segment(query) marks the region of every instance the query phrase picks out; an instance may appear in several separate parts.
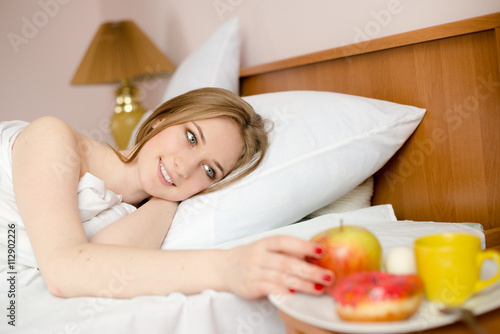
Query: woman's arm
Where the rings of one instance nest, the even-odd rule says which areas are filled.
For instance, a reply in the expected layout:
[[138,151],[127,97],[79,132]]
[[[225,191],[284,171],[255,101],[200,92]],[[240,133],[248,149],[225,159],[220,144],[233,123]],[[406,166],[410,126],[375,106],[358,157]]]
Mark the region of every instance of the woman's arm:
[[160,199],[153,198],[132,213],[112,223],[94,235],[90,240],[91,243],[106,244],[122,245],[155,249],[159,249],[168,231],[176,211],[178,204],[177,202],[171,202]]
[[[206,289],[234,292],[246,298],[259,297],[271,292],[286,292],[290,289],[320,294],[316,284],[329,284],[329,280],[325,278],[330,272],[304,262],[304,256],[318,256],[314,244],[289,237],[274,237],[249,245],[227,250],[181,251],[166,251],[120,246],[88,243],[79,215],[77,204],[77,187],[80,176],[81,155],[74,130],[63,122],[49,116],[33,122],[18,136],[13,149],[13,171],[14,189],[19,210],[29,236],[41,272],[51,293],[57,296],[69,297],[78,296],[129,297],[153,294],[166,294],[176,291],[188,294],[201,292]],[[154,201],[155,205],[168,205],[161,202]]]

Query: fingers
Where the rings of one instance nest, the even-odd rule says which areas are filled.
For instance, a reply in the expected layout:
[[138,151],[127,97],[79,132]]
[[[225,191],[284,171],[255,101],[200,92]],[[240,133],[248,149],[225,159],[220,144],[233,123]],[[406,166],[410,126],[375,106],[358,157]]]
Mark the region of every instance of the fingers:
[[317,266],[303,260],[308,257],[320,258],[324,253],[323,248],[316,243],[299,239],[291,236],[277,236],[268,238],[262,240],[264,246],[268,252],[264,266],[268,270],[267,275],[267,279],[274,282],[279,286],[278,290],[287,290],[291,292],[300,291],[315,294],[321,294],[325,292],[326,288],[334,282],[334,275],[332,271]]
[[327,288],[331,283],[331,281],[321,281],[322,283],[314,282],[308,279],[301,278],[290,273],[283,273],[279,271],[269,270],[263,270],[251,280],[254,284],[248,284],[254,287],[250,290],[256,289],[253,296],[258,297],[265,296],[271,294],[284,294],[302,292],[316,295],[320,295],[326,292]]
[[335,280],[333,272],[315,265],[306,261],[306,258],[320,258],[324,252],[320,245],[312,242],[289,236],[274,236],[228,250],[226,260],[228,270],[223,276],[228,290],[247,298],[256,298],[272,294],[303,292],[318,295],[324,293]]
[[324,292],[325,288],[333,283],[334,279],[333,273],[329,270],[317,266],[298,258],[279,253],[269,253],[263,267],[268,270],[266,279],[277,282],[289,290],[299,291],[317,294]]
[[280,235],[282,236],[275,236],[263,239],[262,241],[265,242],[266,248],[271,251],[276,252],[285,253],[302,259],[306,257],[311,257],[320,258],[324,254],[324,250],[321,244],[315,243],[290,236]]

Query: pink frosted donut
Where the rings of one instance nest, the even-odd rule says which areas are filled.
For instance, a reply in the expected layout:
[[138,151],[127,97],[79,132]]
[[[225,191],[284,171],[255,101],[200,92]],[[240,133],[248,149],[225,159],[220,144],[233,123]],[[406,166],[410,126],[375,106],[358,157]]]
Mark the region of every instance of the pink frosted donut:
[[423,284],[420,278],[416,275],[397,275],[376,271],[367,271],[354,273],[342,279],[334,286],[332,294],[338,305],[336,305],[338,314],[343,320],[364,322],[371,321],[392,321],[405,319],[413,315],[420,305],[422,297]]

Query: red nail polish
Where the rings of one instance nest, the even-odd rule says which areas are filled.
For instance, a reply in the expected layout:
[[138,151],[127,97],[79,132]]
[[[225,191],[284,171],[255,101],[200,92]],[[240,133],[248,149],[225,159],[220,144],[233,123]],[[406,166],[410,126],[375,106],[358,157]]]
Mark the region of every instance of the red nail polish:
[[292,294],[294,294],[296,291],[292,289],[289,289],[289,292]]
[[315,249],[315,253],[318,254],[322,254],[323,253],[323,249],[320,247],[316,247]]
[[330,282],[332,280],[332,276],[327,274],[323,276],[323,280],[327,282]]
[[324,286],[320,284],[316,283],[314,286],[315,290],[316,290],[320,291],[324,289]]

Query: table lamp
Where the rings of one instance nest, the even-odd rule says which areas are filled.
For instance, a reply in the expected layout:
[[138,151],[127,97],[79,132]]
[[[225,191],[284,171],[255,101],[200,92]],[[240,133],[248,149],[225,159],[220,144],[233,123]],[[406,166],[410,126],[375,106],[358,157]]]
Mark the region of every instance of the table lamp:
[[172,73],[176,68],[149,39],[133,21],[104,22],[97,31],[70,84],[86,84],[121,83],[121,87],[116,90],[116,103],[110,125],[111,131],[119,149],[126,149],[132,132],[145,111],[138,97],[138,89],[131,84],[133,79],[139,80],[158,73]]

